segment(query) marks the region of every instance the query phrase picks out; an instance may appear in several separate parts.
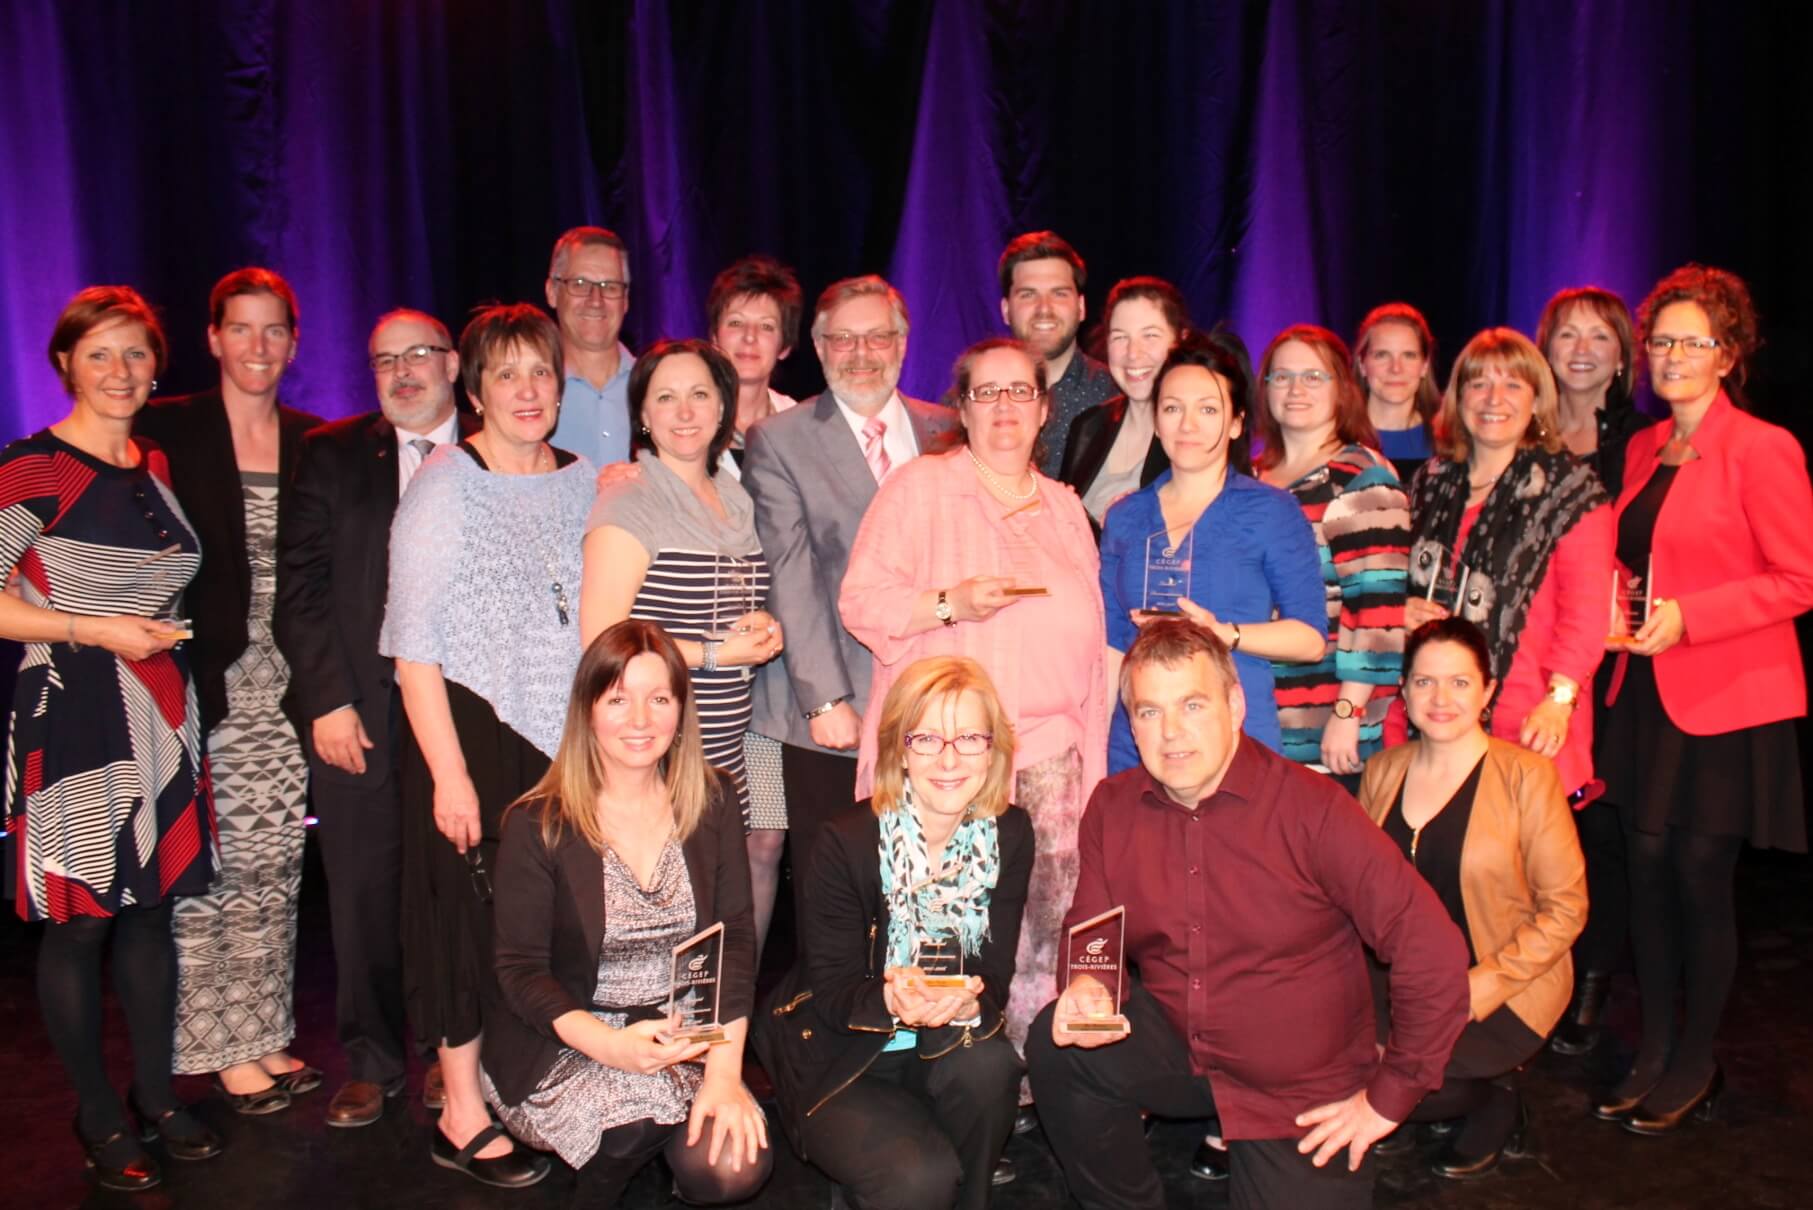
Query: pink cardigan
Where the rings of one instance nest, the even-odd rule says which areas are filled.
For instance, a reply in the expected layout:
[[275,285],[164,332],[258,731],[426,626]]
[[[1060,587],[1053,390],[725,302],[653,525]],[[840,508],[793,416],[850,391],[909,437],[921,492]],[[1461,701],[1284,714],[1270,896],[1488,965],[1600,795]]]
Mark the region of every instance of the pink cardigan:
[[[1570,795],[1593,780],[1593,677],[1603,656],[1611,609],[1610,574],[1614,564],[1615,534],[1612,508],[1604,506],[1588,511],[1554,546],[1546,573],[1529,606],[1524,627],[1492,711],[1491,735],[1516,745],[1525,716],[1547,695],[1550,675],[1557,672],[1575,681],[1580,690],[1564,744],[1554,759],[1564,791]],[[1407,724],[1401,699],[1393,702],[1384,728],[1387,746],[1407,740]],[[1457,546],[1463,548],[1479,510],[1475,508],[1463,516]]]
[[[902,638],[917,595],[927,588],[947,588],[976,575],[999,574],[1004,559],[1002,511],[982,486],[965,447],[946,454],[921,456],[890,473],[869,506],[856,537],[838,602],[844,626],[873,653],[873,685],[864,719],[856,789],[859,800],[872,793],[877,724],[887,692],[907,665],[926,656],[952,654],[973,658],[989,673],[1008,717],[1021,725],[1023,653],[1039,648],[1039,636],[1027,634],[1023,605],[1011,605],[984,622],[964,622]],[[1105,773],[1110,705],[1105,682],[1105,620],[1099,590],[1099,558],[1086,513],[1072,488],[1037,474],[1042,501],[1063,540],[1043,554],[1070,567],[1080,586],[1075,606],[1093,619],[1094,641],[1081,651],[1047,643],[1041,659],[1074,663],[1075,687],[1071,720],[1080,736],[1084,800]],[[1016,753],[1015,772],[1061,753],[1022,743]]]

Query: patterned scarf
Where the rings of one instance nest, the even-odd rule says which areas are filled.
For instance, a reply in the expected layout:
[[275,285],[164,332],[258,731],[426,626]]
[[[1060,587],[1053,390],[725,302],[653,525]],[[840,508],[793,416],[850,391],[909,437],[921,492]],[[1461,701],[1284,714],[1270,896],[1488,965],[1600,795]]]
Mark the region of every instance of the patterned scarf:
[[[1546,574],[1555,545],[1590,510],[1610,501],[1592,470],[1566,452],[1551,453],[1538,447],[1521,449],[1489,493],[1470,532],[1460,563],[1466,569],[1465,592],[1453,611],[1482,627],[1488,641],[1495,676],[1501,683],[1515,653],[1530,606]],[[1415,537],[1411,550],[1409,578],[1411,593],[1425,594],[1455,544],[1469,492],[1468,463],[1433,458],[1416,471],[1410,491]]]
[[933,879],[924,836],[913,806],[911,780],[903,779],[902,804],[880,816],[879,850],[882,891],[888,907],[887,966],[912,966],[918,925],[932,941],[956,935],[964,955],[976,956],[988,934],[988,899],[999,878],[998,830],[994,819],[965,818],[952,835],[944,850],[951,860],[944,868],[955,875]]

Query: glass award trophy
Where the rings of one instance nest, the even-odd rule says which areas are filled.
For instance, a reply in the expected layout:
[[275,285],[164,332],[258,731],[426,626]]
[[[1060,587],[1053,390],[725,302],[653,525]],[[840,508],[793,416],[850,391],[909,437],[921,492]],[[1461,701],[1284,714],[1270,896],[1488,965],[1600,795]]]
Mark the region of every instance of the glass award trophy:
[[913,964],[921,973],[921,985],[928,989],[950,990],[967,987],[961,941],[956,935],[948,933],[934,937],[919,911],[920,890],[928,884],[938,886],[941,893],[936,897],[942,899],[954,894],[954,877],[958,870],[957,866],[948,866],[934,873],[914,889],[915,934]]
[[720,556],[714,558],[711,620],[705,637],[712,640],[725,640],[736,636],[738,620],[756,608],[756,567],[751,560],[735,556]]
[[1408,574],[1411,592],[1441,606],[1452,614],[1458,612],[1458,606],[1465,592],[1469,571],[1451,549],[1431,541],[1420,541],[1412,549]]
[[1037,544],[1029,534],[1010,519],[1005,522],[1005,532],[1002,536],[1001,561],[1003,577],[1011,580],[1011,586],[1004,590],[1007,595],[1013,597],[1049,596],[1049,589],[1043,584]]
[[1180,600],[1190,597],[1191,585],[1193,526],[1174,537],[1174,531],[1167,529],[1151,534],[1146,541],[1145,560],[1141,611],[1154,614],[1181,614]]
[[1067,1022],[1066,1032],[1127,1032],[1129,1025],[1121,1010],[1124,1002],[1124,906],[1118,906],[1068,929],[1066,941],[1067,986],[1075,991],[1079,981],[1086,978],[1095,984],[1082,996],[1086,1003],[1086,1016]]
[[1636,636],[1648,622],[1655,598],[1653,580],[1653,557],[1646,565],[1644,574],[1640,576],[1628,573],[1620,566],[1612,571],[1612,595],[1607,642],[1610,646],[1632,646],[1636,641]]
[[171,629],[178,631],[181,639],[188,640],[194,637],[192,621],[182,614],[182,588],[178,582],[181,572],[169,558],[182,552],[180,544],[173,544],[148,557],[144,562],[149,571],[153,590],[161,595],[168,591],[167,601],[152,614],[152,619]]
[[672,975],[668,1008],[669,1017],[678,1017],[678,1025],[670,1032],[673,1039],[717,1044],[727,1040],[719,1018],[724,946],[724,925],[720,921],[672,948]]

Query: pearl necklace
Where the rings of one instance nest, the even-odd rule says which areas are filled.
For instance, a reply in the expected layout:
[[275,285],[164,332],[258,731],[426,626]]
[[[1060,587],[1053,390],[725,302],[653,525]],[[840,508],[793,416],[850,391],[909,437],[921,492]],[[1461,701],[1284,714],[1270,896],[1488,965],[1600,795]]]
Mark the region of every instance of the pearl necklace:
[[965,446],[966,451],[979,474],[987,485],[1006,498],[1016,501],[1030,501],[1038,495],[1038,483],[1036,475],[1032,477],[1032,487],[1023,493],[1009,486],[977,457],[971,447]]

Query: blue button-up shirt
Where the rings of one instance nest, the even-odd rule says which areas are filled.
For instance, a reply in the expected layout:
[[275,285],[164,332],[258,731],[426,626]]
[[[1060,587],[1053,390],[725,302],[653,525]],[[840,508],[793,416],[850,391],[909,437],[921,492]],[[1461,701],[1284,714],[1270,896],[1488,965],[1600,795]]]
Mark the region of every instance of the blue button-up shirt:
[[631,429],[627,396],[627,382],[635,359],[629,349],[620,343],[618,372],[599,390],[580,374],[570,373],[566,377],[559,419],[552,441],[555,446],[587,459],[600,468],[611,463],[629,461]]
[[[1325,594],[1315,536],[1299,505],[1290,494],[1230,469],[1224,489],[1200,516],[1191,531],[1191,572],[1187,597],[1223,622],[1245,625],[1285,619],[1300,620],[1322,634],[1327,627]],[[1102,533],[1100,576],[1110,646],[1125,653],[1139,633],[1131,614],[1143,607],[1148,539],[1166,528],[1157,491],[1172,478],[1168,470],[1147,487],[1124,497],[1107,512]],[[1247,702],[1243,733],[1276,751],[1282,745],[1270,661],[1236,650],[1233,661]],[[1117,704],[1110,735],[1109,766],[1111,774],[1140,764],[1125,707]]]

